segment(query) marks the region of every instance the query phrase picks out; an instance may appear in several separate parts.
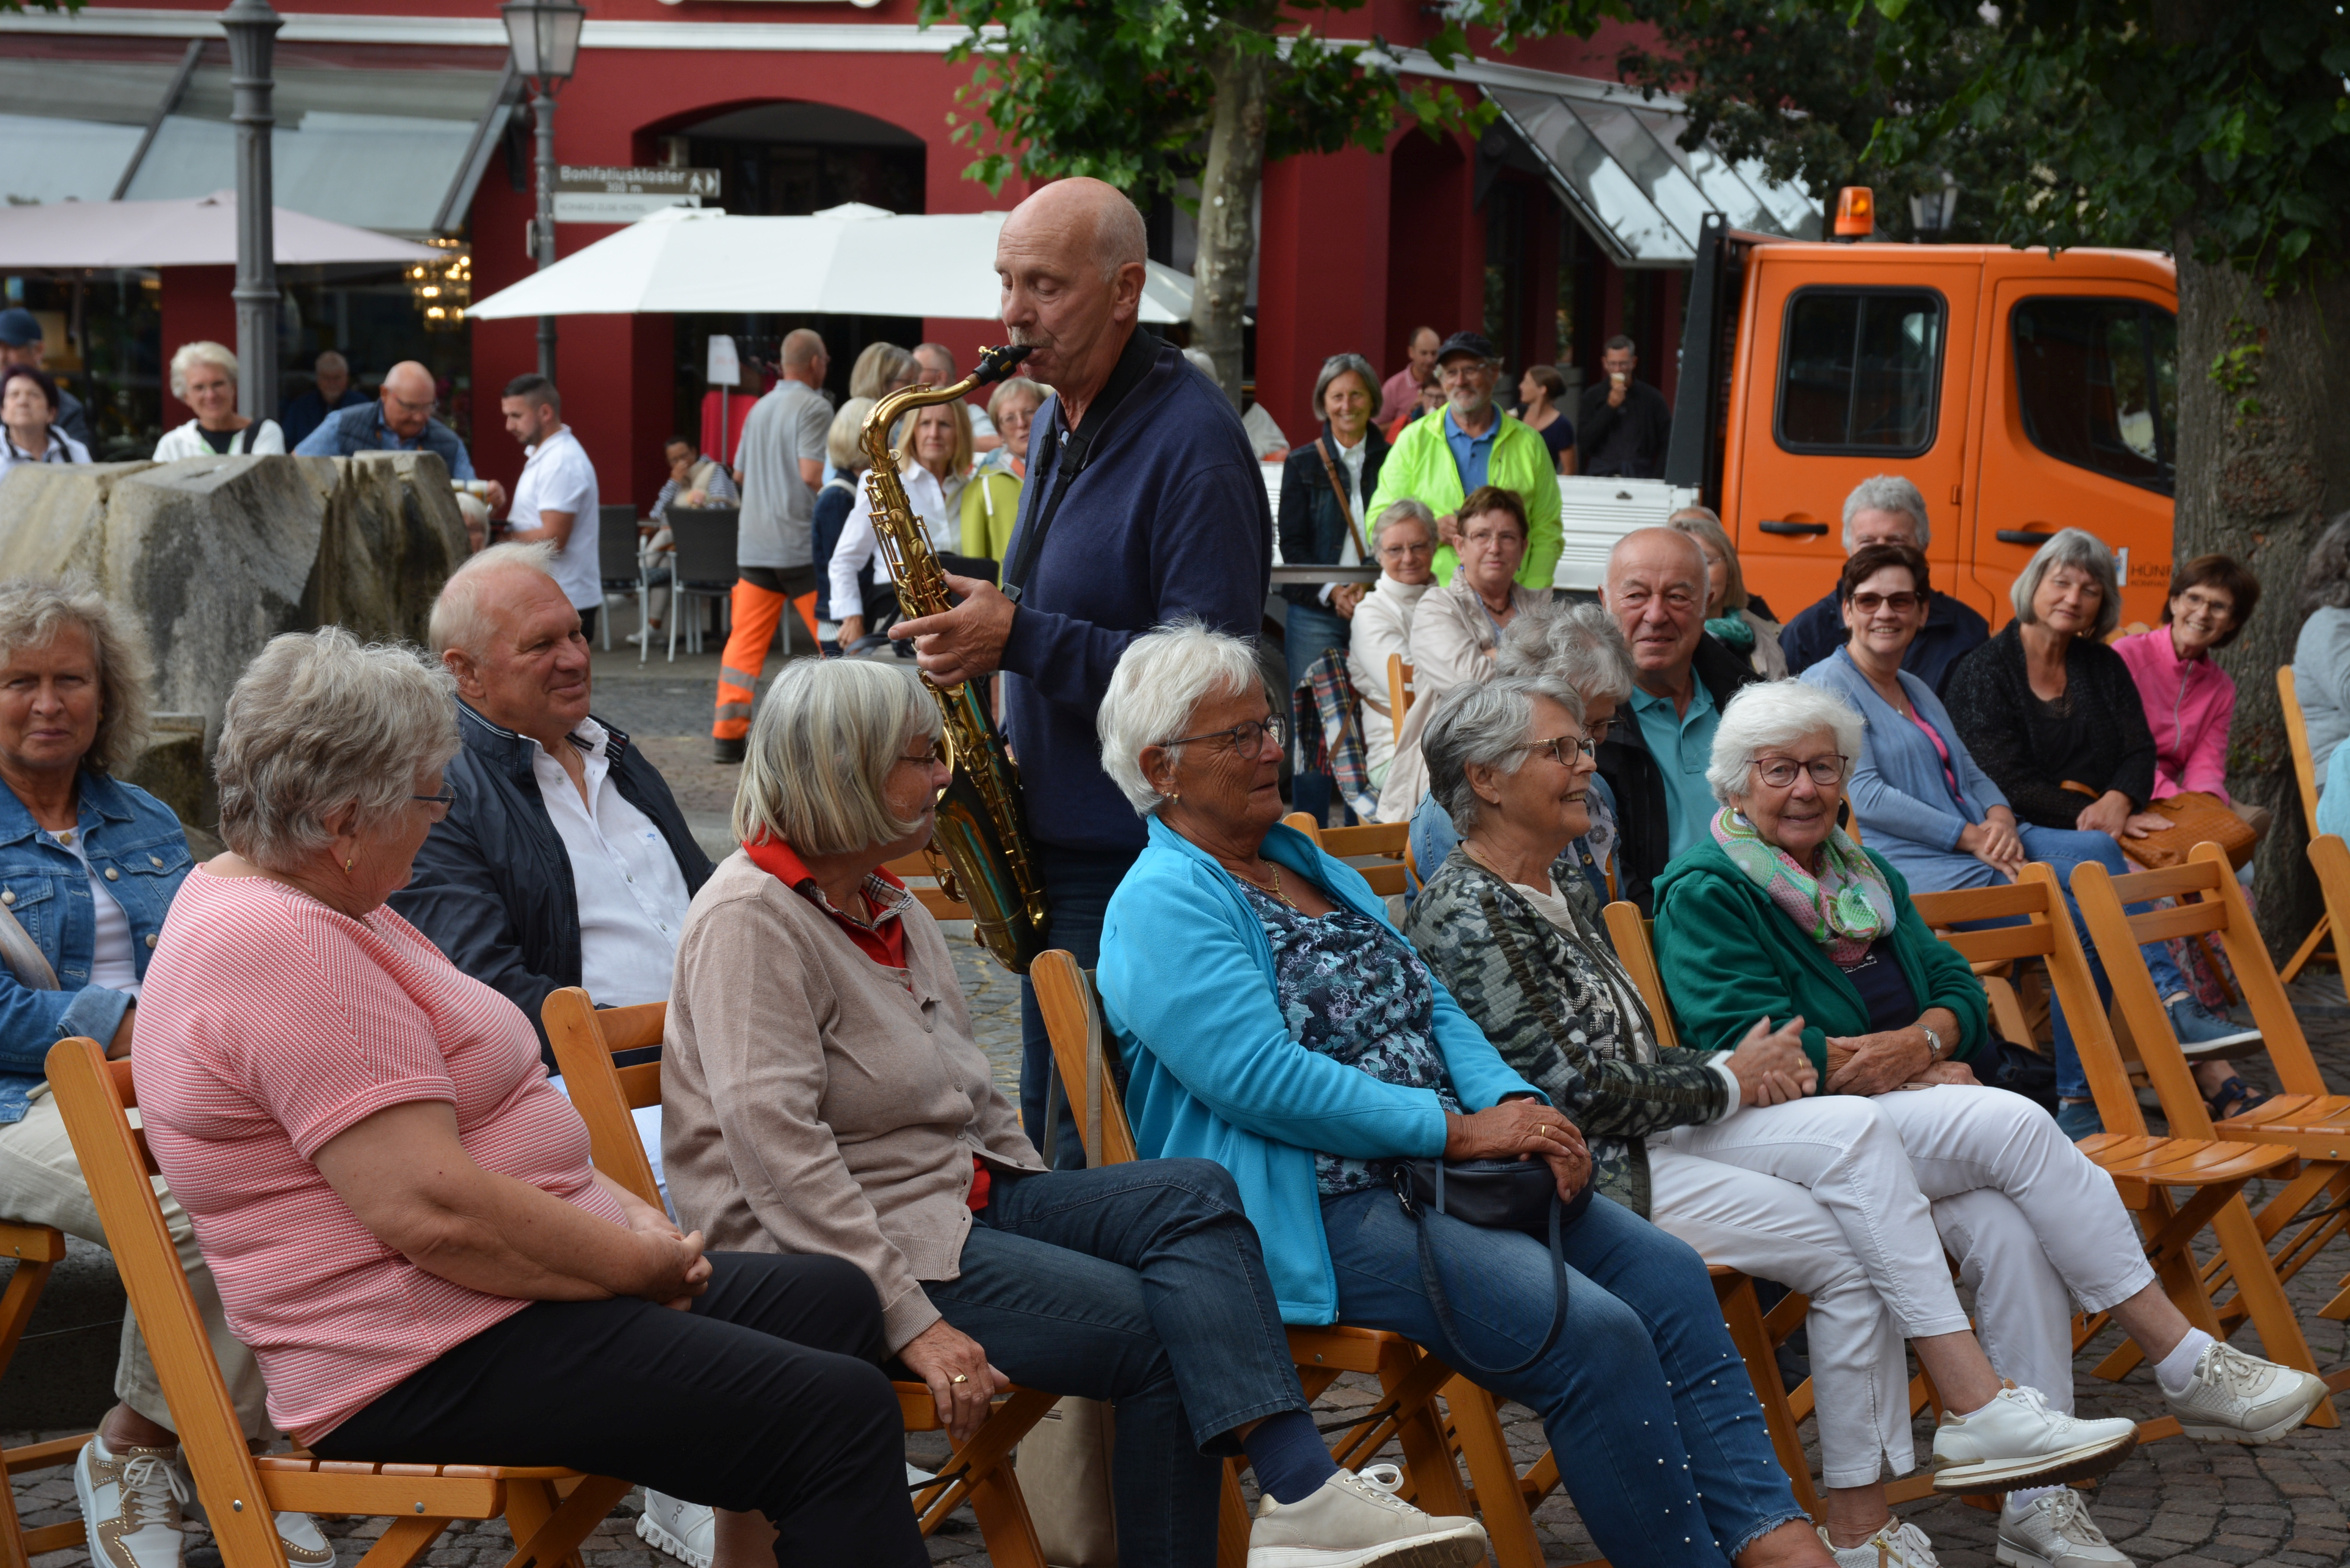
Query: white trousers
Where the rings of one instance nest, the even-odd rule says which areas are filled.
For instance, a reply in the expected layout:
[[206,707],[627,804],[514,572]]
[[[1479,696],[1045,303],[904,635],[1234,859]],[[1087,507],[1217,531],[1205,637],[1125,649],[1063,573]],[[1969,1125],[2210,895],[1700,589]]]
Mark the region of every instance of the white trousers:
[[[2014,1094],[1976,1086],[1942,1085],[1867,1097],[1831,1096],[1742,1112],[1722,1124],[1676,1130],[1671,1149],[1801,1187],[1833,1220],[1901,1337],[1918,1337],[1967,1328],[1944,1251],[1958,1259],[1961,1277],[1975,1293],[1980,1338],[1995,1371],[2072,1409],[2072,1313],[2105,1311],[2155,1280],[2112,1179],[2076,1149],[2043,1111]],[[1877,1339],[1848,1307],[1823,1319],[1815,1299],[1810,1340],[1829,1486],[1866,1484],[1839,1478],[1846,1442],[1829,1458],[1830,1428],[1883,1417],[1885,1378],[1907,1374],[1878,1366]],[[1814,1293],[1797,1280],[1689,1237],[1710,1258]],[[1877,1427],[1898,1474],[1911,1451],[1905,1392],[1900,1397],[1898,1436]],[[1657,1222],[1679,1234],[1659,1199]]]

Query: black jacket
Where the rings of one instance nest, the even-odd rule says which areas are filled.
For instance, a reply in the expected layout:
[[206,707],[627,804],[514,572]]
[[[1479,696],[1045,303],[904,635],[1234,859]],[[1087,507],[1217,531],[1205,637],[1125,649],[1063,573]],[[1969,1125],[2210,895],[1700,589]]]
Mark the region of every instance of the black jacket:
[[[576,888],[568,855],[546,807],[533,768],[530,743],[459,703],[462,749],[444,772],[444,785],[457,796],[445,819],[434,826],[416,856],[411,882],[389,899],[392,908],[434,942],[458,969],[504,994],[530,1019],[551,1072],[555,1067],[541,1018],[542,1003],[555,989],[582,984],[581,940]],[[692,836],[665,781],[618,730],[607,725],[610,775],[622,797],[653,822],[675,856],[689,892],[698,892],[714,868]]]
[[1598,384],[1585,389],[1576,423],[1579,472],[1592,476],[1661,478],[1671,423],[1671,411],[1659,390],[1635,378],[1628,380],[1625,403],[1618,409],[1608,404],[1609,385],[1604,376]]
[[[1347,530],[1337,492],[1333,489],[1322,453],[1326,450],[1330,464],[1343,473],[1344,468],[1326,421],[1315,441],[1292,452],[1284,465],[1277,517],[1280,546],[1284,564],[1335,564],[1339,560]],[[1390,446],[1375,426],[1367,430],[1360,485],[1366,503],[1376,493],[1377,478]],[[1287,584],[1281,587],[1283,597],[1296,604],[1318,605],[1321,585]],[[1378,565],[1369,555],[1371,519],[1356,517],[1366,553],[1364,565]]]
[[[1615,794],[1618,820],[1617,898],[1635,903],[1646,914],[1653,914],[1653,884],[1670,859],[1669,798],[1660,769],[1649,751],[1628,700],[1620,709],[1596,757],[1598,770]],[[1693,660],[1693,670],[1720,710],[1741,686],[1760,680],[1744,659],[1710,636],[1701,636]]]

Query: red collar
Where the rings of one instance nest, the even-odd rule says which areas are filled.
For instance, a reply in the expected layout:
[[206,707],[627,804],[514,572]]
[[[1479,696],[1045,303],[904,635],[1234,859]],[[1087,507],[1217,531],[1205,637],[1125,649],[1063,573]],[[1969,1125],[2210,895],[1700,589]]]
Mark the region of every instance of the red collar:
[[888,967],[901,969],[906,965],[905,927],[899,917],[909,900],[903,881],[884,867],[877,867],[864,878],[869,901],[879,912],[869,922],[835,906],[801,859],[787,844],[771,837],[743,844],[747,857],[823,910],[865,955]]

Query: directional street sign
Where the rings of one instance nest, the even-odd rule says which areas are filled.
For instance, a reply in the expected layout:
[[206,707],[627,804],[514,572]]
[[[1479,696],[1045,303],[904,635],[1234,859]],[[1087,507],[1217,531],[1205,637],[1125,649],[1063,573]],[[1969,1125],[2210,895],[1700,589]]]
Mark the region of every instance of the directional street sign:
[[628,223],[671,206],[699,206],[717,199],[722,186],[718,169],[671,167],[632,167],[558,165],[554,201],[557,223]]

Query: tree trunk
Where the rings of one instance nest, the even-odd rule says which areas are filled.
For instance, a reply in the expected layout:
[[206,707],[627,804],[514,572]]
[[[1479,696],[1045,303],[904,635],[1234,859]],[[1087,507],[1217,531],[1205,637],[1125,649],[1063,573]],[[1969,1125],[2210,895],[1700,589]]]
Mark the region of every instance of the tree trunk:
[[1193,345],[1205,350],[1215,361],[1217,379],[1236,409],[1240,407],[1243,375],[1243,330],[1248,281],[1255,247],[1254,212],[1263,168],[1272,56],[1258,23],[1271,20],[1238,11],[1227,24],[1232,39],[1217,48],[1209,68],[1214,89],[1213,115],[1201,186],[1191,326]]
[[[2274,672],[2290,663],[2303,615],[2298,601],[2304,557],[2331,514],[2350,504],[2350,430],[2339,414],[2350,402],[2350,360],[2341,337],[2350,327],[2350,277],[2264,295],[2262,280],[2194,259],[2192,232],[2181,232],[2176,244],[2179,289],[2178,491],[2173,556],[2178,564],[2207,552],[2224,552],[2248,566],[2263,584],[2264,600],[2239,639],[2217,657],[2239,686],[2228,767],[2230,793],[2274,810],[2276,823],[2257,853],[2253,897],[2258,923],[2273,953],[2282,956],[2297,947],[2322,909],[2314,872],[2303,851],[2308,838],[2282,724]],[[2337,933],[2337,945],[2350,950],[2350,933]]]

